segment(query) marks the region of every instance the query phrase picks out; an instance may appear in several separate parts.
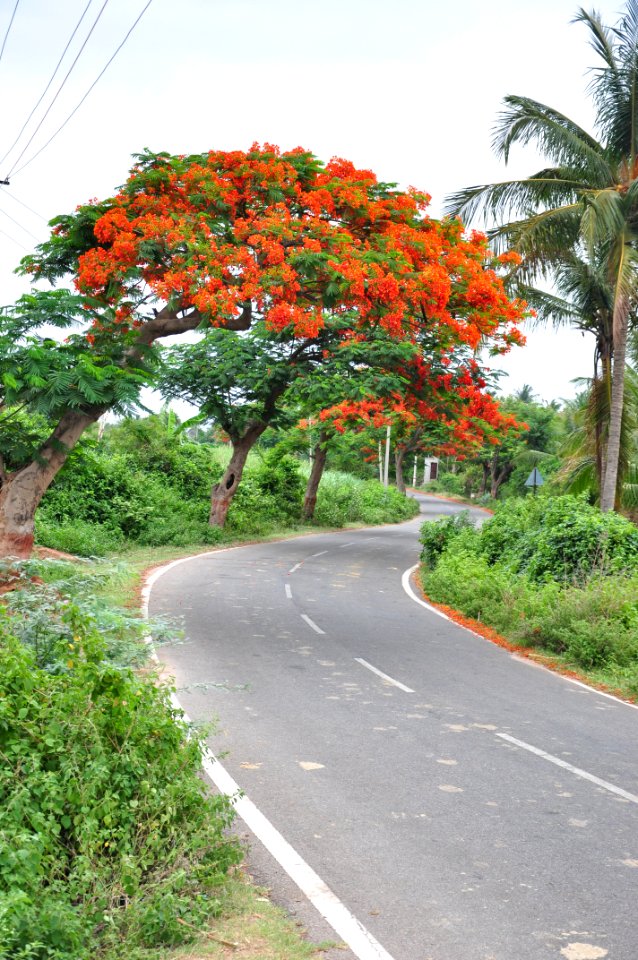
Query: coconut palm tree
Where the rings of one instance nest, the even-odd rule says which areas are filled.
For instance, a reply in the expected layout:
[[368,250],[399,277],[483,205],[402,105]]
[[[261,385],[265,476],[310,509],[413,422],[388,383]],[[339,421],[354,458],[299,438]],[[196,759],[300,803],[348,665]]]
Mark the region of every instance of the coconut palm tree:
[[611,404],[600,508],[606,511],[614,508],[620,449],[627,339],[638,305],[638,0],[629,0],[616,27],[607,27],[596,13],[580,9],[574,20],[585,24],[600,64],[593,69],[590,89],[596,112],[596,138],[554,108],[523,96],[508,96],[496,128],[493,145],[497,154],[507,162],[513,145],[535,143],[549,163],[532,177],[467,188],[449,198],[448,212],[470,219],[480,213],[497,226],[489,231],[497,246],[515,248],[523,258],[518,277],[527,282],[551,277],[569,250],[603,270],[611,297]]

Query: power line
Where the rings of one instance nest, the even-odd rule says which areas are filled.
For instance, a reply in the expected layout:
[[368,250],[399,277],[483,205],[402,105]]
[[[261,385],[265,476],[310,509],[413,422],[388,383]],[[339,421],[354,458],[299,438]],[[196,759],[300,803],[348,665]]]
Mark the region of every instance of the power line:
[[65,85],[70,75],[75,67],[103,13],[109,1],[105,0],[67,73],[54,96],[27,143],[12,166],[7,175],[7,179],[10,177],[13,171],[24,155],[37,134]]
[[22,136],[26,128],[49,89],[78,30],[85,16],[94,0],[89,0],[76,25],[52,74],[44,90],[27,118],[18,135],[12,144],[0,160],[0,165],[2,165]]
[[15,239],[12,235],[1,229],[0,230],[0,234],[6,237],[18,246],[27,251],[30,249],[19,241]]
[[16,0],[16,2],[11,16],[10,21],[5,34],[0,52],[0,62],[3,56],[8,37],[14,20],[15,16],[20,0]]
[[129,37],[153,1],[154,0],[147,0],[147,2],[115,51],[77,105],[61,125],[38,151],[15,172],[14,175],[18,174],[42,153],[57,135],[61,132],[85,101],[103,75],[127,41]]
[[5,189],[3,193],[8,196],[27,210],[43,221],[47,223],[47,218],[42,215],[21,200],[10,191]]
[[40,243],[40,238],[38,237],[25,227],[18,221],[4,210],[5,209],[0,208],[0,212],[36,241],[36,242]]

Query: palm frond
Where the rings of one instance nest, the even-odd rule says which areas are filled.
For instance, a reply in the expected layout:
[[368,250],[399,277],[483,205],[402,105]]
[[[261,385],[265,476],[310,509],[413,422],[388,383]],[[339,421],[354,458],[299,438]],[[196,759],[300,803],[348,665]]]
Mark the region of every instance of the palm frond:
[[563,205],[578,198],[587,185],[567,175],[567,171],[547,169],[530,178],[510,180],[492,184],[476,185],[447,196],[445,204],[446,215],[459,216],[465,221],[470,222],[481,213],[486,223],[492,220],[498,222],[511,215],[525,215],[539,206]]
[[614,189],[605,189],[588,195],[581,221],[581,234],[591,260],[594,259],[601,243],[611,243],[625,227],[625,205],[622,195]]
[[557,295],[533,286],[522,283],[512,285],[511,292],[521,299],[525,300],[536,315],[529,323],[531,328],[551,323],[557,328],[564,326],[579,326],[583,317],[573,303]]
[[594,137],[566,116],[553,108],[531,98],[510,94],[503,99],[507,108],[501,112],[495,128],[492,143],[495,153],[507,163],[512,145],[517,144],[525,146],[531,142],[558,166],[585,172],[589,183],[596,182],[600,187],[608,185],[613,179],[613,171],[607,160],[603,148]]

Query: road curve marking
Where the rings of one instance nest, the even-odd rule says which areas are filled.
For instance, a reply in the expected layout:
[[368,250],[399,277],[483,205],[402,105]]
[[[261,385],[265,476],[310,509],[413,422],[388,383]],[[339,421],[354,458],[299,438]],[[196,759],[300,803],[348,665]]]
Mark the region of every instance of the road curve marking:
[[453,622],[449,616],[428,603],[419,598],[412,588],[410,581],[411,576],[418,568],[420,564],[415,564],[402,573],[402,586],[404,590],[411,599],[434,614],[450,622]]
[[309,616],[305,614],[301,614],[301,618],[318,634],[325,635],[325,631],[322,630]]
[[[463,625],[459,624],[446,614],[417,596],[410,583],[411,576],[419,567],[418,562],[402,573],[402,586],[406,594],[415,602],[426,609],[479,639],[486,640],[482,635]],[[513,658],[529,666],[537,667],[576,686],[627,707],[638,710],[638,705],[619,698],[612,694],[597,689],[579,680],[549,670],[541,664],[527,658],[512,654]]]
[[[202,767],[217,788],[231,798],[239,816],[341,939],[346,943],[358,960],[395,960],[285,839],[240,789],[238,785],[211,751],[206,746],[203,751]],[[198,557],[194,556],[176,560],[154,570],[146,579],[141,591],[141,611],[144,618],[148,620],[150,595],[155,582],[173,567]],[[174,708],[180,711],[186,724],[191,722],[175,693],[170,693],[170,701]],[[159,659],[153,645],[153,637],[149,634],[146,639],[151,646],[153,659],[159,663]],[[220,551],[212,551],[197,556],[210,556]]]
[[362,658],[355,657],[354,660],[389,683],[407,693],[414,693],[415,691],[381,671],[364,659]]
[[634,803],[638,804],[638,796],[629,792],[582,769],[574,766],[563,760],[525,742],[511,736],[505,733],[497,733],[496,736],[506,741],[530,752],[606,790]]

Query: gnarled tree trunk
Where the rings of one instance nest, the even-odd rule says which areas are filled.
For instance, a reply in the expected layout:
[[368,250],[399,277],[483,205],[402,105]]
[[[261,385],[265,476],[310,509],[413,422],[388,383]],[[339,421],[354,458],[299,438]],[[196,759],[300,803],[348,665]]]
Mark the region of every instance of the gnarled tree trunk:
[[230,461],[220,481],[213,488],[211,494],[211,506],[209,520],[211,526],[224,527],[229,509],[233,498],[239,486],[248,455],[255,443],[267,428],[268,424],[260,421],[249,426],[241,437],[232,439],[232,453]]
[[405,495],[406,493],[406,488],[403,470],[403,465],[406,452],[405,446],[397,444],[395,448],[395,480],[397,489]]
[[304,520],[311,520],[314,516],[316,505],[318,490],[325,467],[327,458],[327,446],[328,434],[326,430],[322,430],[318,441],[313,452],[313,463],[306,489],[302,511],[302,516]]
[[0,557],[29,558],[33,547],[35,514],[43,496],[85,429],[98,419],[104,411],[100,408],[88,413],[68,411],[63,416],[47,441],[43,444],[36,459],[23,468],[12,473],[2,472],[2,485],[0,489]]

